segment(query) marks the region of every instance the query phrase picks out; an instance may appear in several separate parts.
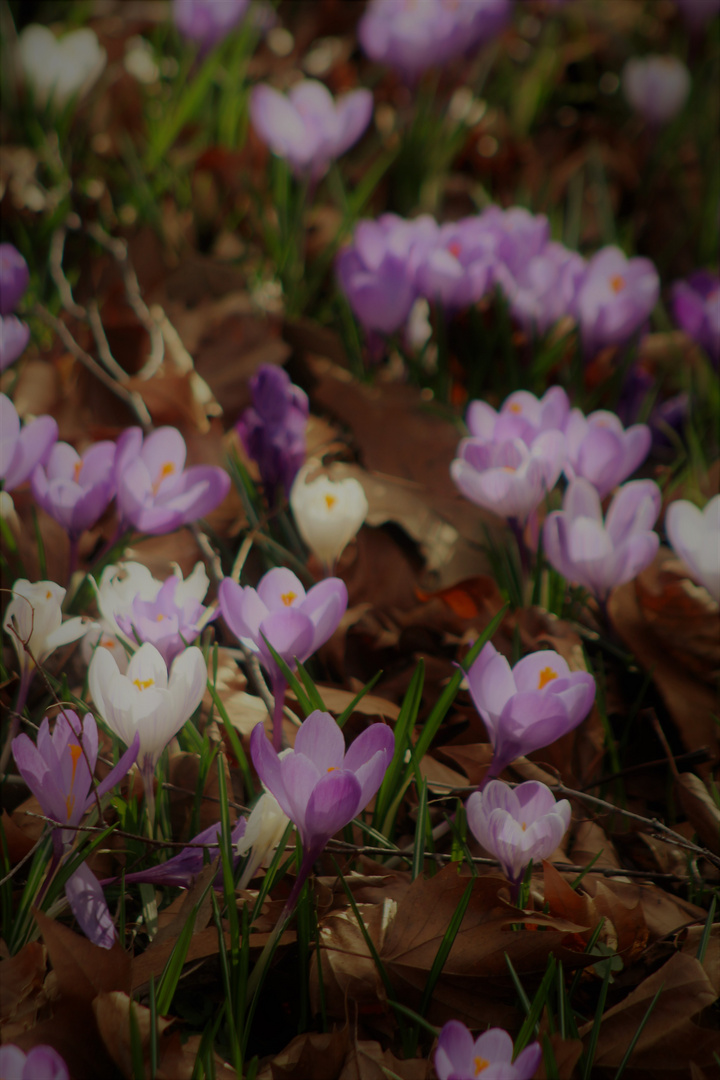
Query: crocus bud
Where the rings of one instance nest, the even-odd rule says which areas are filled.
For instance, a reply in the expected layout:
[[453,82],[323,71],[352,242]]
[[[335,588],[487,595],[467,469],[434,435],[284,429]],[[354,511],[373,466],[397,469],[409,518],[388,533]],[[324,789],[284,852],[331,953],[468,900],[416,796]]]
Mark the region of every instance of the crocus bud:
[[461,1021],[451,1020],[445,1024],[440,1032],[434,1058],[434,1066],[439,1080],[481,1080],[485,1069],[493,1080],[529,1080],[535,1075],[542,1056],[541,1045],[536,1041],[527,1046],[513,1062],[513,1041],[509,1034],[501,1028],[490,1028],[475,1040],[468,1029]]
[[665,519],[665,527],[672,547],[685,564],[694,580],[705,586],[713,598],[720,603],[720,494],[708,501],[703,511],[687,500],[674,501],[668,508]]
[[335,481],[326,476],[320,476],[309,482],[304,479],[308,470],[304,469],[298,474],[290,494],[290,504],[298,530],[307,545],[327,568],[331,568],[345,547],[356,534],[367,516],[368,502],[363,488],[359,481],[351,477]]
[[273,795],[264,791],[253,808],[243,833],[236,845],[236,850],[239,856],[245,856],[252,848],[252,855],[243,871],[239,886],[244,889],[261,865],[268,865],[289,824],[289,819]]
[[253,405],[245,410],[235,427],[246,453],[257,463],[267,500],[272,506],[279,484],[288,497],[293,482],[306,456],[306,432],[309,410],[307,394],[292,382],[283,368],[263,363],[249,382]]
[[14,311],[25,293],[29,282],[29,271],[26,261],[17,249],[10,243],[0,243],[0,315],[9,315]]
[[675,56],[650,56],[642,58],[631,58],[625,65],[622,75],[622,85],[625,96],[632,108],[652,127],[660,127],[674,118],[682,109],[689,94],[691,86],[690,74],[686,66]]
[[37,23],[25,27],[18,39],[19,65],[26,88],[31,92],[35,104],[40,107],[50,104],[54,109],[62,109],[72,98],[82,96],[92,87],[104,70],[107,60],[107,54],[101,46],[94,31],[87,27],[76,30],[57,39],[50,29]]
[[717,367],[720,362],[720,276],[704,270],[699,270],[689,276],[686,280],[676,282],[672,289],[672,312],[676,323],[704,349]]

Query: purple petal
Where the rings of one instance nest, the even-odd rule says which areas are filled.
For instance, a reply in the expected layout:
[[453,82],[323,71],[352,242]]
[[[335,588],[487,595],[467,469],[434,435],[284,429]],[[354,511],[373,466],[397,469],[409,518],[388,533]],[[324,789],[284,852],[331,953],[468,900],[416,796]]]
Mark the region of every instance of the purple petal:
[[109,773],[97,786],[95,795],[89,796],[86,805],[86,811],[94,802],[96,797],[100,798],[115,786],[127,773],[136,760],[140,749],[140,734],[136,732],[132,743]]
[[92,943],[106,949],[111,948],[117,938],[116,931],[105,900],[104,894],[99,882],[86,863],[82,863],[65,884],[65,892],[72,911],[83,932]]
[[304,721],[297,732],[294,748],[296,754],[302,754],[311,760],[321,774],[332,769],[350,768],[342,763],[345,755],[345,745],[342,733],[336,722],[330,713],[315,710]]
[[334,771],[323,776],[316,785],[310,797],[305,814],[306,849],[310,851],[322,849],[329,838],[351,821],[359,811],[362,793],[359,781],[354,774],[343,771]]
[[292,807],[286,791],[279,757],[272,744],[265,734],[263,724],[258,722],[253,729],[250,740],[251,757],[256,770],[263,784],[276,799],[286,816],[292,817]]
[[471,1076],[475,1070],[473,1061],[474,1051],[474,1041],[470,1032],[465,1025],[456,1020],[451,1020],[445,1023],[440,1032],[434,1058],[434,1064],[439,1080],[448,1080],[452,1076]]
[[266,573],[258,584],[257,591],[258,595],[269,611],[284,610],[296,604],[300,604],[306,598],[306,592],[301,582],[293,572],[283,567],[279,567],[271,570]]
[[519,691],[528,691],[543,690],[547,685],[552,691],[554,679],[567,677],[569,673],[569,668],[566,661],[555,650],[542,650],[530,654],[516,663],[512,671],[513,678]]
[[534,1042],[524,1049],[518,1056],[513,1064],[516,1071],[516,1080],[530,1080],[535,1074],[540,1064],[542,1056],[542,1050],[539,1042]]

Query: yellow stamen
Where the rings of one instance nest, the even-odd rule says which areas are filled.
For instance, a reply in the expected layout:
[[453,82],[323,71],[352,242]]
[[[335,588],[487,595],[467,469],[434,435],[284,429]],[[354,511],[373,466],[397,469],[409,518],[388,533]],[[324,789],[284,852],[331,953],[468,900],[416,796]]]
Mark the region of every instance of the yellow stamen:
[[447,248],[448,252],[457,258],[460,254],[462,249],[460,242],[454,241],[449,244]]
[[508,472],[513,473],[517,472],[515,467],[508,466],[504,466],[503,465],[502,470]]
[[74,783],[76,769],[77,767],[77,763],[82,754],[82,746],[78,743],[69,743],[69,749],[72,759],[72,776],[71,783]]
[[490,1063],[489,1061],[481,1057],[478,1056],[474,1058],[475,1077],[478,1077],[482,1071],[489,1067]]
[[527,826],[525,822],[523,822],[522,821],[521,826],[523,832],[526,831]]
[[111,649],[113,648],[115,643],[113,639],[108,638],[102,639],[99,643],[100,647]]
[[176,471],[176,465],[172,462],[168,461],[163,464],[158,475],[158,477],[152,488],[153,494],[157,494],[158,491],[162,483],[168,476],[173,475]]
[[324,497],[328,510],[332,509],[337,501],[337,496],[330,494],[326,494]]
[[327,768],[327,772],[336,771],[336,767],[332,766]]
[[68,795],[65,800],[66,806],[66,810],[68,819],[71,817],[75,802],[75,797],[71,795]]
[[80,461],[76,462],[74,466],[74,480],[77,484],[79,481],[80,474],[84,463],[80,460]]
[[297,593],[290,591],[281,595],[282,603],[286,606],[291,606],[294,601],[297,597]]
[[516,402],[512,402],[508,407],[508,411],[519,415],[522,411],[522,406]]
[[158,622],[163,621],[163,620],[165,616],[161,613],[159,613],[156,617],[156,621]]
[[610,280],[610,285],[613,292],[617,294],[624,290],[626,283],[624,277],[621,275],[614,275]]
[[52,595],[51,591],[49,589],[46,593],[46,598],[47,600],[51,599]]
[[558,677],[558,673],[548,666],[540,671],[539,676],[538,689],[543,689],[549,682]]
[[145,690],[154,684],[154,679],[150,678],[146,680],[141,680],[137,678],[132,680],[134,685],[141,691]]

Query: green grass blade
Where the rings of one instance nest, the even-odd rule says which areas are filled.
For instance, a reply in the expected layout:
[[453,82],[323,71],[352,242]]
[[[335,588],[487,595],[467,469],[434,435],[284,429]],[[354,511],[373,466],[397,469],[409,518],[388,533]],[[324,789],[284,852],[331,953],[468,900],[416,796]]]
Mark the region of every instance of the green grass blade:
[[664,982],[654,996],[627,1049],[619,1067],[615,1075],[615,1080],[620,1080],[625,1069],[630,1059],[635,1047],[664,987]]

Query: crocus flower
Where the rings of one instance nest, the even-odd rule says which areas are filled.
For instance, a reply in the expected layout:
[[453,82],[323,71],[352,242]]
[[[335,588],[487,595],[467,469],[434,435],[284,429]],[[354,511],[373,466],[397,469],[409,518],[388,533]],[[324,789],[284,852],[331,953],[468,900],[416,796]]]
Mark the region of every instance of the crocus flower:
[[88,672],[89,689],[98,710],[109,727],[126,745],[130,745],[138,732],[140,737],[139,763],[143,778],[150,822],[154,818],[153,773],[160,755],[168,743],[192,715],[200,703],[207,684],[207,669],[202,652],[195,646],[187,648],[173,661],[170,671],[157,649],[151,643],[144,643],[130,660],[126,674],[121,674],[113,657],[107,649],[99,648],[95,651]]
[[36,664],[42,664],[56,649],[81,637],[85,632],[85,623],[81,617],[74,617],[63,622],[61,606],[67,591],[51,580],[32,583],[26,579],[18,579],[13,586],[12,597],[6,609],[3,627],[11,638],[17,653],[21,672],[33,672]]
[[242,836],[238,841],[236,847],[239,856],[247,855],[252,849],[252,854],[243,870],[238,888],[244,888],[250,881],[260,866],[269,864],[289,824],[289,818],[281,808],[275,797],[268,791],[264,791],[253,808]]
[[691,89],[691,78],[688,69],[677,57],[669,56],[658,56],[637,57],[627,60],[622,73],[622,83],[624,95],[631,106],[650,127],[658,128],[673,119],[683,108]]
[[306,444],[305,437],[309,412],[307,394],[292,382],[283,368],[263,363],[249,382],[254,405],[245,410],[236,426],[236,430],[248,455],[257,463],[268,502],[273,505],[279,484],[288,497],[296,475],[306,457]]
[[497,776],[514,759],[545,747],[575,728],[589,714],[595,695],[595,681],[588,672],[570,670],[566,661],[554,650],[543,650],[525,656],[511,669],[507,659],[488,642],[466,674],[472,700],[485,724],[495,754],[488,776]]
[[303,845],[303,863],[298,879],[304,880],[330,837],[350,822],[376,794],[393,755],[395,738],[389,727],[380,723],[370,725],[355,741],[346,753],[341,729],[330,714],[316,710],[309,715],[297,731],[294,747],[279,756],[265,735],[262,723],[254,727],[250,742],[252,759],[261,781],[276,799],[282,810],[295,824]]
[[19,417],[11,400],[5,394],[0,394],[0,476],[5,491],[12,491],[28,479],[37,465],[45,462],[58,435],[58,427],[56,422],[51,416],[40,416],[21,427]]
[[[148,883],[159,886],[189,888],[205,865],[204,846],[209,852],[211,861],[217,857],[222,825],[218,822],[203,830],[189,841],[189,845],[163,863],[146,869],[125,874],[125,883]],[[245,817],[239,817],[231,831],[231,843],[235,848],[240,843],[245,832],[247,823]],[[219,867],[214,883],[216,888],[223,888],[223,878],[222,867]],[[237,857],[233,859],[234,868],[241,858],[238,851]]]
[[[129,748],[110,772],[93,790],[92,781],[98,754],[98,738],[96,722],[89,713],[81,721],[75,712],[69,710],[59,714],[51,735],[48,718],[44,719],[40,727],[36,746],[27,735],[21,734],[12,741],[12,751],[19,771],[46,816],[57,822],[59,826],[77,826],[87,811],[125,776],[138,755],[139,739],[137,733]],[[116,939],[116,933],[99,883],[90,869],[84,863],[66,882],[66,894],[74,914],[83,931],[95,944],[109,949]],[[75,829],[58,828],[53,835],[56,859],[60,859],[75,839]]]
[[551,430],[564,431],[571,404],[566,393],[560,386],[551,386],[540,399],[526,390],[515,391],[507,397],[498,412],[483,400],[475,400],[469,404],[466,415],[466,423],[472,437],[483,440],[501,442],[505,440],[520,438],[530,447],[538,435]]
[[415,278],[420,294],[433,302],[439,302],[449,311],[458,310],[479,301],[492,287],[495,258],[492,242],[486,229],[481,226],[479,217],[464,219],[456,223],[441,226],[431,243],[419,250]]
[[27,346],[30,336],[30,327],[15,315],[1,315],[0,320],[0,371],[4,370],[18,359]]
[[40,108],[49,103],[54,109],[62,109],[71,99],[83,96],[99,78],[106,66],[107,56],[94,31],[86,27],[71,32],[58,39],[48,27],[37,24],[25,26],[18,39],[18,60],[24,83],[32,94],[34,103]]
[[171,427],[158,428],[144,439],[140,427],[130,427],[117,440],[115,467],[118,506],[124,522],[145,533],[160,535],[194,522],[216,508],[229,493],[230,479],[226,471],[218,466],[195,466],[185,469],[186,445],[179,431]]
[[276,750],[280,749],[282,734],[281,727],[285,680],[268,647],[268,642],[290,668],[294,668],[296,660],[303,662],[334,633],[347,606],[348,596],[344,582],[338,578],[328,578],[312,587],[307,593],[298,578],[287,568],[274,568],[264,575],[256,588],[242,587],[230,578],[225,578],[219,586],[218,595],[223,616],[229,628],[246,647],[259,654],[262,663],[270,675],[275,703],[274,722],[274,738]]
[[240,23],[247,12],[251,0],[173,0],[172,14],[175,25],[182,36],[196,43],[201,53],[206,53],[218,44]]
[[347,151],[361,136],[369,124],[373,107],[372,93],[366,89],[359,89],[343,95],[335,101],[326,87],[317,80],[305,80],[293,86],[287,97],[268,85],[259,85],[253,88],[250,99],[250,116],[257,133],[276,155],[286,160],[295,174],[317,181],[324,175],[332,161]]
[[685,564],[694,580],[705,586],[714,599],[720,603],[720,494],[708,501],[703,511],[687,500],[678,500],[671,503],[665,516],[665,528],[672,547]]
[[4,316],[12,313],[22,298],[27,288],[29,281],[29,271],[26,261],[17,249],[10,243],[0,243],[0,315]]
[[584,351],[589,358],[606,346],[624,344],[640,327],[652,312],[659,295],[659,277],[652,262],[645,258],[635,258],[628,260],[619,248],[610,246],[600,250],[589,262],[577,299],[577,313]]
[[458,448],[458,456],[450,465],[452,479],[463,495],[478,505],[521,526],[555,484],[563,467],[565,448],[564,436],[559,431],[546,431],[535,438],[530,447],[519,438],[488,442],[482,439],[470,438],[462,440]]
[[569,480],[579,476],[590,481],[597,490],[601,499],[620,483],[628,478],[645,459],[650,449],[652,436],[648,424],[635,424],[625,430],[618,416],[610,411],[598,410],[585,417],[579,409],[572,409],[565,427],[566,450],[567,454],[564,470]]
[[84,530],[92,527],[103,514],[113,497],[115,488],[114,466],[116,447],[110,440],[92,444],[81,456],[66,442],[56,442],[52,448],[46,463],[37,465],[30,480],[33,494],[40,506],[66,530],[72,539],[77,539]]
[[358,38],[364,51],[371,59],[394,68],[408,81],[415,81],[428,67],[444,64],[480,46],[497,35],[504,27],[509,18],[511,6],[508,0],[466,0],[462,4],[452,0],[372,0],[358,26]]
[[486,208],[478,218],[479,225],[492,240],[495,256],[494,279],[507,295],[511,291],[513,279],[517,277],[530,260],[546,252],[550,237],[550,226],[548,218],[541,214],[534,214],[522,207],[512,207],[505,209],[493,205]]
[[501,283],[509,302],[512,315],[528,335],[543,335],[562,317],[570,314],[574,311],[577,294],[585,272],[585,261],[580,255],[565,248],[562,244],[551,242],[546,245],[542,251],[523,264],[512,277],[504,277]]
[[720,11],[720,0],[675,0],[676,5],[691,31],[698,34]]
[[290,495],[290,503],[296,525],[304,541],[329,571],[345,547],[357,533],[368,513],[368,502],[363,488],[359,481],[351,477],[335,481],[323,475],[309,482],[305,478],[306,470],[302,470],[296,479]]
[[632,579],[652,561],[658,549],[659,539],[653,528],[661,507],[661,494],[657,484],[649,480],[632,481],[621,486],[612,500],[604,524],[598,492],[589,481],[579,478],[569,484],[564,497],[562,510],[552,512],[545,521],[543,536],[544,551],[551,565],[567,579],[588,589],[603,603],[612,589]]
[[571,807],[567,800],[556,801],[550,789],[538,781],[529,781],[512,788],[500,780],[491,780],[482,791],[472,793],[466,804],[466,814],[469,827],[480,844],[498,859],[504,872],[516,890],[523,878],[526,868],[533,860],[547,858],[556,850],[569,826],[571,818]]
[[692,274],[684,281],[677,281],[672,288],[672,309],[675,322],[706,351],[716,366],[720,363],[720,276],[704,270],[699,270]]
[[434,1066],[439,1080],[475,1080],[479,1077],[489,1080],[531,1080],[540,1064],[542,1053],[539,1042],[529,1044],[513,1062],[513,1043],[509,1034],[501,1028],[491,1028],[474,1040],[468,1028],[458,1020],[449,1020],[440,1031],[434,1057]]
[[55,1049],[48,1045],[36,1045],[25,1054],[20,1048],[13,1044],[6,1043],[0,1047],[0,1075],[5,1080],[70,1080],[67,1067],[63,1059]]

